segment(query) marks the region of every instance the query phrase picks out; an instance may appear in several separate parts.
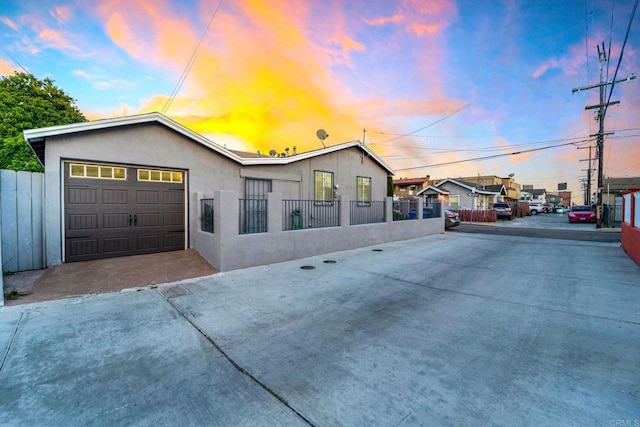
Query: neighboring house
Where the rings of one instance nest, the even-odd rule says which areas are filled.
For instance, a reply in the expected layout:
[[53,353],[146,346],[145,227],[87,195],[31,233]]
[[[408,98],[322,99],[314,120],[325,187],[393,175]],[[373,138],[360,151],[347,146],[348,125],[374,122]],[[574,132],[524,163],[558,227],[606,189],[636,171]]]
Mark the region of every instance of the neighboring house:
[[506,193],[502,201],[507,202],[515,202],[520,200],[520,191],[521,185],[515,182],[513,176],[505,177],[500,177],[493,175],[489,175],[487,176],[472,176],[456,178],[458,181],[472,183],[478,188],[489,189],[489,187],[496,188],[501,185],[505,187]]
[[445,204],[452,208],[459,207],[473,209],[490,209],[494,202],[501,201],[506,195],[506,190],[503,185],[489,186],[491,189],[483,188],[477,188],[476,184],[460,181],[457,179],[447,178],[431,186],[427,187],[417,194],[430,200],[436,197],[441,200],[445,200]]
[[565,206],[571,206],[572,202],[572,192],[570,191],[559,191],[558,194],[562,201],[560,202]]
[[546,190],[542,189],[524,188],[521,192],[520,201],[526,201],[532,203],[540,203],[544,204],[547,203],[546,194]]
[[397,179],[393,180],[394,192],[394,198],[403,198],[414,197],[422,190],[428,185],[429,179],[429,175],[424,178],[405,178]]
[[551,204],[554,206],[563,204],[563,199],[559,194],[555,193],[547,193],[546,195],[546,199],[547,203]]
[[604,178],[603,193],[603,203],[610,205],[621,205],[622,203],[621,199],[623,193],[635,190],[640,188],[640,177],[610,177]]
[[[230,151],[158,113],[151,113],[24,131],[25,138],[45,168],[45,254],[47,266],[66,262],[194,248],[221,271],[298,258],[416,236],[416,229],[405,231],[402,225],[367,231],[367,227],[381,224],[349,226],[354,211],[368,211],[377,206],[383,206],[386,200],[387,176],[394,172],[372,152],[357,140],[305,153],[274,157],[263,157]],[[426,222],[418,236],[441,232],[443,227],[439,222]],[[216,222],[211,224],[210,232],[202,232],[201,220],[208,213],[215,214]],[[331,225],[337,225],[319,234],[320,220],[333,214]],[[375,213],[376,219],[389,222],[390,205]],[[282,232],[295,218],[298,232]],[[301,213],[302,201],[310,201],[309,208]],[[288,199],[297,205],[286,208]],[[260,233],[254,237],[242,233]]]

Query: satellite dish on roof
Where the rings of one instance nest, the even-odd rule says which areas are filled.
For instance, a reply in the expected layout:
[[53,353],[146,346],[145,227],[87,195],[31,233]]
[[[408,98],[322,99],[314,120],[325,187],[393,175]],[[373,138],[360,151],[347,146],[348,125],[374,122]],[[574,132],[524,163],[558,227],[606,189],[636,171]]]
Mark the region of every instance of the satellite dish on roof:
[[273,157],[277,154],[276,150],[272,149],[269,151],[269,155],[272,157]]
[[324,147],[325,147],[324,140],[329,136],[325,130],[323,129],[318,129],[316,133],[317,136],[320,140],[323,146]]

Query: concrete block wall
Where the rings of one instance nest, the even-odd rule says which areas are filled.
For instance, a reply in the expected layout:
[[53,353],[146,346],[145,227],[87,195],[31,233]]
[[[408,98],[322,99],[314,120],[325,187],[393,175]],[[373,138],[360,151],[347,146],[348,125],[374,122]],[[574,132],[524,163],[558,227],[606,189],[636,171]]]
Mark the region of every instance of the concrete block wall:
[[349,210],[350,200],[341,197],[341,225],[337,227],[283,231],[282,210],[282,193],[268,193],[268,229],[267,233],[239,234],[239,193],[234,191],[216,191],[214,198],[214,233],[203,232],[198,229],[194,244],[199,253],[220,271],[227,271],[298,259],[389,242],[410,239],[444,232],[444,217],[422,219],[422,204],[418,205],[417,220],[393,221],[391,197],[387,198],[385,223],[350,225]]

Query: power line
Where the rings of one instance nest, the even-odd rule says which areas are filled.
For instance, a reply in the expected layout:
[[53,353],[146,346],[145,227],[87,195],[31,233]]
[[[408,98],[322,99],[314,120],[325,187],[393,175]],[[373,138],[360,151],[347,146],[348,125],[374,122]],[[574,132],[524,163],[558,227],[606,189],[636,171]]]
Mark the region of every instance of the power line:
[[632,23],[636,12],[639,0],[636,0],[633,7],[624,40],[622,46],[620,55],[612,81],[607,101],[604,106],[604,108],[602,120],[604,120],[604,115],[605,117],[607,111],[607,107],[611,99],[611,98],[615,84],[616,77],[618,73],[619,69],[623,56],[625,47],[628,40],[629,35],[631,28]]
[[[403,137],[409,136],[428,128],[436,124],[441,122],[463,110],[473,104],[477,100],[474,100],[459,109],[438,120],[427,125],[421,128],[411,132],[404,134],[398,136],[382,142],[374,144],[369,145],[379,145],[399,139]],[[383,133],[381,132],[375,132],[378,133]]]
[[413,167],[394,169],[397,171],[411,170],[416,169],[420,169],[428,167],[436,167],[469,162],[485,160],[502,157],[522,154],[530,152],[539,151],[569,145],[574,145],[579,143],[583,143],[592,141],[592,139],[586,139],[579,142],[571,142],[543,147],[536,148],[508,153],[505,153],[488,156],[469,159],[446,162],[434,164],[417,166]]
[[177,83],[160,113],[165,114],[180,90],[190,71],[195,61],[196,56],[200,46],[221,6],[223,0],[220,0],[213,14],[201,36],[190,58]]

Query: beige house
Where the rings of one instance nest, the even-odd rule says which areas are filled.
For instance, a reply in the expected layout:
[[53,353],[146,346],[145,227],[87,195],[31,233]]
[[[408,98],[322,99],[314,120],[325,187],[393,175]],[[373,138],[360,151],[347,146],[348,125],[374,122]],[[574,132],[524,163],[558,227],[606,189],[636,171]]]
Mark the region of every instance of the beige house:
[[319,254],[442,232],[443,218],[422,221],[412,227],[392,222],[391,203],[386,201],[387,179],[394,171],[357,140],[305,153],[268,157],[233,152],[157,113],[153,113],[24,131],[25,138],[45,167],[45,254],[47,267],[64,262],[195,248],[213,265],[223,271]]

